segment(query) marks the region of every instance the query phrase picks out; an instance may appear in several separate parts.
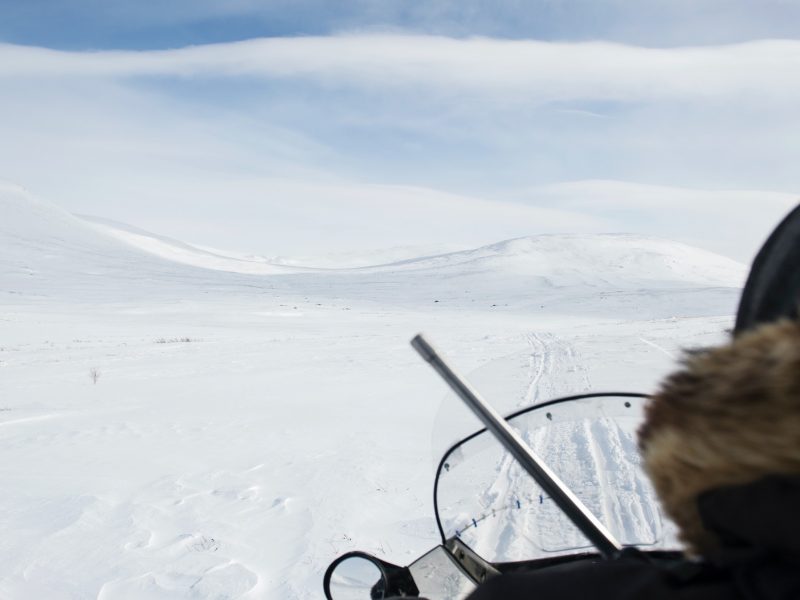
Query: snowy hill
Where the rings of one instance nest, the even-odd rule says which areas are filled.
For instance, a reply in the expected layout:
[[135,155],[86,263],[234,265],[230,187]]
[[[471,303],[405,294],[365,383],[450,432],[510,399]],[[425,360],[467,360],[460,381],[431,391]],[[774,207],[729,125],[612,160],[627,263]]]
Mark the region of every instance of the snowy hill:
[[538,276],[546,279],[554,286],[574,285],[592,282],[630,286],[632,282],[647,281],[667,281],[701,283],[706,285],[737,286],[742,284],[746,268],[734,260],[676,242],[630,234],[560,235],[548,234],[505,241],[472,250],[405,261],[382,268],[469,270],[482,271],[498,269],[522,276]]
[[78,217],[93,228],[107,236],[118,240],[131,247],[136,248],[173,262],[215,270],[249,274],[276,274],[297,271],[265,257],[229,254],[213,249],[197,247],[168,237],[156,234],[116,221],[91,216],[79,215]]
[[134,247],[175,262],[216,270],[248,274],[265,274],[359,268],[371,272],[439,270],[452,275],[469,272],[504,271],[516,276],[538,276],[555,286],[577,285],[585,283],[622,285],[628,287],[639,281],[667,281],[699,283],[709,286],[741,286],[746,269],[740,263],[722,256],[668,240],[629,234],[581,235],[541,235],[509,240],[470,250],[421,254],[403,257],[415,248],[398,248],[363,254],[345,253],[339,261],[321,258],[296,259],[284,257],[271,258],[198,247],[121,223],[96,217],[79,217],[101,232]]
[[332,252],[322,256],[283,256],[267,257],[253,254],[189,244],[116,221],[93,216],[75,215],[100,231],[133,246],[176,262],[225,271],[250,274],[268,274],[315,269],[332,269],[353,268],[392,263],[417,257],[451,252],[455,249],[442,244],[425,246],[403,246],[365,251]]
[[95,218],[84,221],[21,191],[7,186],[0,189],[0,214],[4,215],[0,229],[0,264],[3,268],[3,286],[7,294],[56,298],[124,300],[143,295],[179,297],[189,293],[250,295],[254,293],[296,297],[413,306],[448,303],[454,309],[486,308],[528,310],[557,302],[564,310],[595,313],[617,310],[619,304],[638,304],[631,294],[674,294],[668,303],[679,308],[681,315],[691,308],[687,292],[712,289],[722,304],[713,307],[714,314],[727,311],[744,280],[746,268],[730,259],[678,243],[633,235],[543,235],[506,241],[472,250],[455,252],[366,267],[343,269],[318,269],[291,267],[261,258],[237,257],[203,249],[132,227]]
[[[28,193],[20,187],[3,184],[0,188],[0,279],[2,294],[40,300],[51,299],[91,301],[120,301],[145,296],[178,297],[190,290],[209,290],[238,285],[237,274],[179,262],[146,246],[128,243],[100,228]],[[149,234],[141,239],[155,240]],[[181,248],[176,241],[174,248]]]

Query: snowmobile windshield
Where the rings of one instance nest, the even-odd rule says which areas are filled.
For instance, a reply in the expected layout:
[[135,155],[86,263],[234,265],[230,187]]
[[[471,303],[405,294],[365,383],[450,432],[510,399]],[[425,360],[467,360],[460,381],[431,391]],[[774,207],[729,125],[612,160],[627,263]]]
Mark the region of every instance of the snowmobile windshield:
[[[679,548],[674,525],[662,515],[654,490],[641,468],[635,434],[643,418],[645,396],[637,394],[591,394],[558,399],[524,409],[508,417],[509,422],[528,444],[623,545],[634,545],[643,550],[673,550]],[[547,495],[489,433],[483,430],[454,445],[440,462],[435,485],[436,516],[443,539],[457,537],[485,559],[493,563],[516,562],[592,550],[592,546]]]

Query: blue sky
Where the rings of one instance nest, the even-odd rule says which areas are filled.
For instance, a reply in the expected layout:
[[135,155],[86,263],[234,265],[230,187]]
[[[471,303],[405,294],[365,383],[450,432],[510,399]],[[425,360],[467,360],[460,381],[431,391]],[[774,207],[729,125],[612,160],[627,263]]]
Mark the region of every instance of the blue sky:
[[792,0],[431,0],[421,1],[391,0],[45,0],[1,0],[0,38],[8,42],[76,50],[105,48],[146,49],[165,48],[275,36],[324,35],[346,31],[399,30],[458,37],[474,35],[503,38],[578,41],[603,39],[638,45],[660,46],[720,44],[767,38],[797,38],[800,6]]
[[411,244],[468,246],[511,237],[557,231],[633,231],[680,239],[745,260],[800,189],[800,40],[800,3],[701,0],[456,2],[187,0],[150,1],[0,1],[0,176],[72,211],[116,219],[196,243],[268,254],[309,254]]

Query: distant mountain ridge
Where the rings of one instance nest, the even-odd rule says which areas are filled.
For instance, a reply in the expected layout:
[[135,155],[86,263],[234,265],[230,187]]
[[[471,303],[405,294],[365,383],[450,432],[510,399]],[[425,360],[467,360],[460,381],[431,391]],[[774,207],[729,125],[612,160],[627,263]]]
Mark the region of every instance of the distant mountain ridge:
[[[512,239],[476,248],[353,268],[309,268],[270,261],[266,258],[212,251],[120,223],[96,217],[80,218],[34,197],[18,187],[0,185],[0,285],[20,293],[43,293],[49,297],[92,289],[111,298],[118,293],[158,294],[165,290],[189,289],[208,294],[212,290],[251,290],[290,289],[309,294],[325,289],[329,294],[381,301],[423,302],[434,295],[464,304],[480,297],[495,304],[506,298],[565,298],[569,295],[585,298],[600,291],[695,289],[738,289],[743,284],[747,268],[731,259],[672,241],[632,234],[545,234]],[[359,262],[369,263],[369,254]]]
[[233,256],[207,248],[203,248],[119,222],[95,216],[75,215],[101,233],[125,244],[174,262],[215,270],[247,274],[258,274],[262,275],[295,272],[302,268],[286,266],[264,257],[238,255]]
[[[387,257],[381,253],[371,256],[368,252],[357,262],[371,264],[355,267],[339,267],[366,270],[415,270],[445,268],[461,265],[506,261],[505,268],[515,268],[544,275],[567,269],[574,271],[604,269],[616,275],[641,265],[647,279],[665,278],[726,285],[742,285],[745,267],[734,260],[678,242],[635,234],[604,234],[543,234],[506,240],[473,249],[429,254],[398,260],[382,261]],[[292,259],[254,256],[202,248],[121,223],[96,217],[79,216],[100,231],[136,247],[174,261],[201,267],[241,273],[266,274],[328,270],[336,267],[329,263],[322,267],[299,265]]]
[[407,260],[390,265],[382,265],[375,268],[430,269],[472,264],[479,268],[487,268],[502,262],[503,268],[529,274],[548,276],[581,272],[617,278],[634,274],[637,279],[674,280],[707,284],[742,286],[747,268],[735,260],[681,243],[650,236],[622,233],[603,234],[544,234],[511,239],[469,250]]

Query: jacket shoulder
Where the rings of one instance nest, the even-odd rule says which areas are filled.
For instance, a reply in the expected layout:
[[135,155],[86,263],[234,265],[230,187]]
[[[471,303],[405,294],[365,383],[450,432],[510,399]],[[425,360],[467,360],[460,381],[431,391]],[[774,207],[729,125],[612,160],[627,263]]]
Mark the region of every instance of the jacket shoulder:
[[524,573],[512,573],[496,577],[482,585],[468,600],[580,600],[602,599],[627,600],[717,600],[738,598],[730,583],[725,577],[714,570],[699,569],[686,576],[678,570],[641,561],[624,559],[608,562],[581,563],[564,567],[557,567]]

